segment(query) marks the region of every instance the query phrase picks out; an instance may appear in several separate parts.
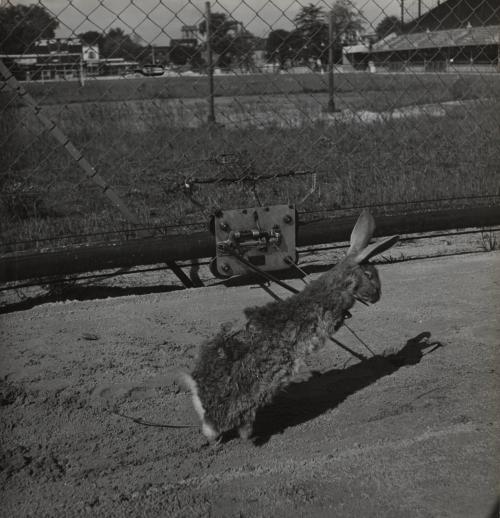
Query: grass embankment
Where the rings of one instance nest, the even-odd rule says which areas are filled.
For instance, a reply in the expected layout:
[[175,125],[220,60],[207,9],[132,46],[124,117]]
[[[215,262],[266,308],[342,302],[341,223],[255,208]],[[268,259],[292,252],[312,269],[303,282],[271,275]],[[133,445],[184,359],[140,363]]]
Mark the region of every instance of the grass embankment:
[[[396,104],[407,97],[411,101],[419,104],[461,98],[484,98],[495,92],[500,96],[500,74],[438,74],[434,73],[406,74],[374,74],[358,72],[354,73],[335,73],[334,91],[339,94],[354,92],[366,97],[369,92],[385,92],[391,94],[392,102]],[[207,76],[180,76],[178,77],[110,79],[87,79],[82,87],[78,81],[39,82],[25,83],[25,89],[42,104],[62,104],[82,102],[144,100],[155,99],[206,98],[209,92]],[[328,92],[328,74],[310,73],[308,74],[277,74],[227,75],[214,77],[215,95],[220,96],[238,97],[248,95],[292,94]],[[366,98],[366,103],[370,104],[370,98]],[[364,107],[370,110],[370,105]]]
[[[443,118],[421,117],[366,125],[355,123],[338,123],[331,125],[309,121],[303,127],[286,129],[271,125],[263,129],[215,127],[173,128],[169,122],[168,106],[143,120],[140,129],[127,122],[130,115],[128,103],[114,103],[112,117],[106,103],[91,103],[75,117],[73,113],[67,118],[66,129],[70,137],[102,175],[117,189],[129,207],[138,213],[144,224],[184,224],[206,221],[208,213],[215,207],[230,208],[274,203],[295,202],[303,198],[311,185],[310,177],[262,181],[252,190],[248,183],[201,185],[194,193],[195,204],[178,188],[185,178],[240,177],[247,174],[283,173],[289,171],[313,170],[318,173],[317,189],[299,209],[310,210],[491,194],[499,194],[498,167],[500,160],[500,101],[488,101],[469,107],[451,107]],[[78,167],[31,115],[20,122],[18,109],[3,110],[0,126],[2,154],[0,235],[3,243],[22,240],[37,241],[28,246],[45,246],[41,238],[79,233],[78,241],[90,239],[82,234],[125,228],[123,219],[98,189],[85,180]],[[419,96],[420,90],[403,90],[401,81],[415,81],[414,77],[398,76],[392,79],[399,85],[396,90],[375,90],[365,97],[365,108],[371,108],[373,103],[397,105],[406,98]],[[435,82],[443,79],[435,76],[424,91],[450,99],[464,97],[463,85],[443,93]],[[361,109],[363,96],[357,91],[357,109]],[[58,106],[62,117],[70,107]],[[350,96],[346,94],[343,105],[350,106]],[[5,252],[13,247],[3,246]]]

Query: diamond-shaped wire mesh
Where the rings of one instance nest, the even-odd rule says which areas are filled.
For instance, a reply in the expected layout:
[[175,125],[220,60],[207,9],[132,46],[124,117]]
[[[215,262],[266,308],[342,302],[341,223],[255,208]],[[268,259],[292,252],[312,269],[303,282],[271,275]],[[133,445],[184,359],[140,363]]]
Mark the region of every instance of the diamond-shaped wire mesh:
[[0,228],[3,252],[133,236],[141,229],[190,228],[204,226],[215,209],[294,202],[306,218],[323,211],[373,205],[383,210],[420,204],[424,207],[449,203],[486,203],[499,196],[500,132],[500,6],[497,0],[345,0],[308,2],[289,0],[177,0],[118,0],[24,1],[2,0],[0,8],[0,57],[5,69],[0,78]]

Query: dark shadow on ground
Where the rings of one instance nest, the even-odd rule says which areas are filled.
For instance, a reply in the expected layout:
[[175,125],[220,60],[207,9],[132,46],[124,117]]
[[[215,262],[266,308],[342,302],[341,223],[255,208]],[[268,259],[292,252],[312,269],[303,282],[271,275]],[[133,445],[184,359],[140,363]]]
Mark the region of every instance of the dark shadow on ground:
[[[119,287],[102,285],[98,286],[89,286],[74,284],[67,285],[63,284],[54,284],[50,291],[41,295],[30,296],[16,302],[0,305],[0,314],[26,310],[49,302],[62,302],[68,300],[80,300],[80,301],[132,295],[143,295],[157,293],[164,293],[184,289],[182,284],[166,284],[158,286],[123,286]],[[217,282],[214,284],[222,284],[228,287],[234,287],[252,284],[257,284],[259,289],[263,285],[266,291],[273,291],[274,286],[269,283],[262,285],[263,279],[257,275],[244,275]],[[298,278],[296,270],[287,270],[280,272],[273,272],[277,278],[287,280]],[[304,271],[309,274],[328,270],[330,266],[319,266],[305,267]],[[213,285],[215,282],[207,282],[207,286]]]
[[491,512],[488,516],[487,518],[499,518],[500,516],[500,498],[498,499],[497,499],[493,507]]
[[114,287],[108,286],[73,286],[62,289],[57,289],[41,295],[26,298],[22,300],[0,306],[0,314],[26,310],[46,303],[61,302],[69,300],[77,300],[81,301],[133,295],[137,295],[169,292],[183,289],[183,286],[167,285],[159,286]]
[[395,353],[384,356],[376,355],[346,369],[333,369],[323,374],[315,374],[306,382],[293,383],[284,391],[277,396],[272,403],[258,411],[254,427],[254,444],[259,445],[266,443],[272,435],[282,433],[285,429],[313,419],[334,408],[351,395],[367,387],[381,378],[390,375],[402,367],[419,364],[424,355],[443,345],[439,342],[430,340],[431,333],[424,332],[409,340],[401,350]]

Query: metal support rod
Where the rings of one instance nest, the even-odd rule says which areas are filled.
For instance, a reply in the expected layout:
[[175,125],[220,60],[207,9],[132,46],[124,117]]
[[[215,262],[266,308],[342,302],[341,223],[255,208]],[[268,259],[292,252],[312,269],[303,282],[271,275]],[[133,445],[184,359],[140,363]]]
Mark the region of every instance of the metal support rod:
[[194,283],[192,281],[184,272],[180,266],[174,261],[166,261],[167,265],[183,284],[186,288],[190,288],[195,287]]
[[334,99],[334,22],[334,14],[332,9],[329,14],[329,38],[328,61],[328,100],[327,111],[331,113],[336,111]]
[[300,291],[289,285],[265,271],[262,270],[253,264],[240,254],[235,251],[231,254],[250,269],[267,280],[275,283],[295,294],[299,293]]
[[368,359],[368,358],[345,345],[341,342],[335,338],[329,335],[329,339],[337,345],[348,352],[356,358],[361,361],[364,361]]
[[215,122],[214,97],[214,79],[213,75],[214,71],[213,63],[212,50],[212,23],[210,3],[208,0],[205,4],[206,8],[206,33],[207,37],[206,42],[207,47],[208,73],[209,94],[208,99],[209,111],[208,118],[208,122],[211,123]]

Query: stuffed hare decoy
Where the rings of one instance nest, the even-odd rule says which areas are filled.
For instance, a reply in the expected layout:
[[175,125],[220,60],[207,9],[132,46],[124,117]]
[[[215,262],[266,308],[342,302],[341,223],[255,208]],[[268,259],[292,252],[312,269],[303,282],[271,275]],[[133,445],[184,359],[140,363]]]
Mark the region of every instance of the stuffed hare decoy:
[[375,226],[373,216],[366,210],[360,215],[351,234],[350,247],[344,259],[327,272],[306,286],[303,291],[284,300],[269,303],[261,307],[248,308],[244,311],[247,318],[246,326],[237,330],[224,328],[214,337],[202,345],[197,363],[191,375],[182,374],[183,384],[191,391],[194,407],[201,421],[203,434],[210,440],[215,440],[222,433],[238,428],[241,437],[248,438],[251,434],[257,410],[271,400],[277,392],[288,384],[307,355],[321,347],[329,337],[341,326],[348,311],[357,300],[367,303],[376,303],[382,293],[377,269],[367,260],[392,246],[397,240],[397,235],[369,245]]

